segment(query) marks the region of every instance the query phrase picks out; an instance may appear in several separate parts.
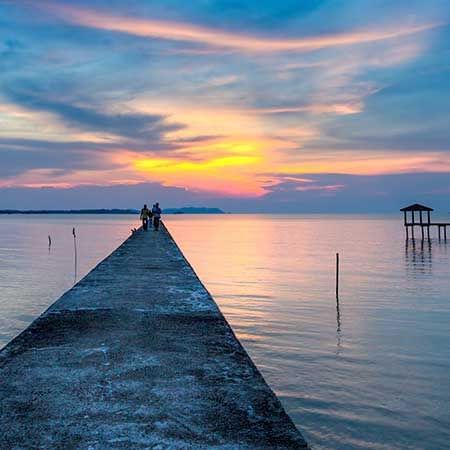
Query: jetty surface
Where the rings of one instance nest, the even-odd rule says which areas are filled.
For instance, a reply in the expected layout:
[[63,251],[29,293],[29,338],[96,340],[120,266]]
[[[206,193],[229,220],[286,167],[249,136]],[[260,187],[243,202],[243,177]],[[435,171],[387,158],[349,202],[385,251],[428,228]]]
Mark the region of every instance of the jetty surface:
[[305,441],[237,339],[215,303],[163,225],[159,232],[138,230],[0,352],[0,449],[42,448],[87,449],[120,448],[196,449],[207,448],[236,449],[307,448]]

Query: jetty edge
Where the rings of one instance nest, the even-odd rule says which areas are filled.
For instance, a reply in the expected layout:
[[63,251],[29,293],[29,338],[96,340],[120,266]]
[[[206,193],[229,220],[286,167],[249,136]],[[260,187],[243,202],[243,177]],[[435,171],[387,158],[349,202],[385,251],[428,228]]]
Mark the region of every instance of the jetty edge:
[[159,232],[138,230],[0,351],[0,448],[157,448],[190,449],[214,448],[227,449],[306,449],[308,445],[238,340],[213,299],[163,224]]

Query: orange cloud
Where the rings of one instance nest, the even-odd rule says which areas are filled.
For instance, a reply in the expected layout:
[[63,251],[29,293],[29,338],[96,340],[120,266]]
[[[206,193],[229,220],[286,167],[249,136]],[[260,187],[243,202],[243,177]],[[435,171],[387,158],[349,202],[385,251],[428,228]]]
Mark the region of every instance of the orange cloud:
[[373,42],[396,38],[421,32],[444,25],[441,23],[430,23],[418,25],[398,26],[394,29],[361,31],[322,36],[316,36],[300,38],[278,38],[258,37],[245,34],[238,34],[201,26],[178,22],[117,16],[98,10],[69,6],[54,2],[40,2],[32,6],[42,8],[64,20],[78,25],[105,30],[125,33],[137,36],[203,44],[219,48],[226,48],[238,51],[255,52],[310,51],[325,48]]

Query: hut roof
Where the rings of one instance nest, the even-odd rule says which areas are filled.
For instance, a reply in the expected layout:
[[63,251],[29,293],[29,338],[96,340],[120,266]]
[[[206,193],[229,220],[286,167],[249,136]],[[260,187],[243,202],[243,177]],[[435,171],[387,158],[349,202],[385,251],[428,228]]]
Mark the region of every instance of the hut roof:
[[431,208],[420,204],[415,203],[415,204],[410,205],[401,209],[400,211],[435,211]]

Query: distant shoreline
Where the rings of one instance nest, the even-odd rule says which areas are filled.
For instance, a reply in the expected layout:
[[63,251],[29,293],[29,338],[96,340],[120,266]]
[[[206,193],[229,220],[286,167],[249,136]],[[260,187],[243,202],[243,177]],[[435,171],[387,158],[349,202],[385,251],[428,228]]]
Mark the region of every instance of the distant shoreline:
[[[4,210],[0,210],[0,215],[7,215],[20,214],[24,215],[39,214],[97,214],[95,215],[104,214],[118,214],[116,215],[125,214],[139,214],[140,210],[136,209],[80,209],[76,210],[72,209],[68,210],[18,210],[6,209]],[[169,208],[163,209],[163,214],[224,214],[224,212],[218,208],[188,207],[182,208]]]
[[137,214],[140,212],[138,210],[130,209],[82,209],[78,210],[0,210],[0,214],[6,215],[15,214],[26,214],[24,215],[33,214]]

